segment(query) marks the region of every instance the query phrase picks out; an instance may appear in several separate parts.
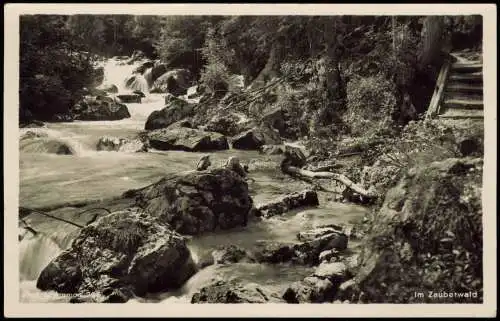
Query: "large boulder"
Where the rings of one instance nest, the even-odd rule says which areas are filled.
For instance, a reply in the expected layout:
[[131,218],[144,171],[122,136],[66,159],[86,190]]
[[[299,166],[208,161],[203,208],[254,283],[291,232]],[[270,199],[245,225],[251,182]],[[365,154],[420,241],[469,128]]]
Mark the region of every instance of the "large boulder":
[[228,282],[220,280],[216,280],[210,284],[200,289],[200,291],[194,294],[192,297],[191,303],[283,303],[283,300],[280,299],[278,295],[254,283],[241,284],[233,282]]
[[188,117],[192,116],[194,112],[194,105],[180,99],[174,98],[169,100],[167,106],[163,109],[152,112],[149,116],[146,122],[145,127],[146,130],[153,130],[167,127],[173,123]]
[[278,132],[277,132],[268,126],[262,124],[261,126],[253,128],[238,135],[234,137],[232,143],[232,147],[236,149],[249,150],[259,150],[263,145],[276,144],[281,144],[282,140]]
[[75,105],[72,110],[75,120],[119,120],[132,117],[131,116],[126,106],[122,104],[113,101],[113,99],[109,97],[91,97],[87,96]]
[[167,61],[168,69],[181,68],[185,68],[189,70],[193,74],[199,74],[205,63],[203,55],[201,55],[195,50],[190,51],[181,51],[172,58]]
[[174,69],[176,70],[171,70],[163,74],[153,82],[153,90],[172,94],[176,96],[184,95],[186,94],[191,82],[192,76],[190,71],[186,69]]
[[124,197],[133,198],[139,206],[156,215],[160,216],[162,220],[170,224],[178,232],[184,234],[197,234],[218,229],[228,229],[246,225],[249,214],[253,206],[253,201],[249,194],[248,186],[245,180],[235,172],[228,169],[219,168],[209,171],[195,171],[181,175],[170,175],[155,183],[142,189],[125,192]]
[[212,151],[229,149],[229,145],[226,137],[218,133],[208,132],[200,130],[183,127],[179,127],[177,128],[164,128],[151,131],[147,134],[151,147],[161,150],[176,150],[196,152],[205,151]]
[[[37,288],[44,290],[53,290],[66,293],[74,293],[83,295],[89,293],[102,295],[99,302],[110,301],[109,295],[116,294],[115,290],[127,293],[121,289],[126,289],[138,296],[143,296],[147,294],[181,287],[187,279],[195,273],[195,267],[184,237],[170,230],[167,224],[137,208],[132,208],[127,210],[115,212],[101,218],[82,229],[79,235],[73,242],[71,247],[51,262],[41,273],[37,281]],[[127,301],[125,296],[122,301]]]

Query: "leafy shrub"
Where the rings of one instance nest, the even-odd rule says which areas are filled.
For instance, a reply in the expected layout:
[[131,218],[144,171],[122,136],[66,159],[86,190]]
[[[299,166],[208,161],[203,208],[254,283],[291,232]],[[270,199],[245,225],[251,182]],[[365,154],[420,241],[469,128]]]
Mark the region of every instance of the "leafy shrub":
[[348,124],[352,135],[367,135],[376,134],[383,130],[393,126],[392,116],[396,109],[397,105],[397,100],[395,92],[395,85],[380,75],[364,78],[358,77],[350,79],[347,85],[347,110],[343,117],[344,122]]
[[207,62],[201,73],[200,81],[207,90],[211,93],[215,93],[219,91],[228,91],[231,78],[228,65],[230,65],[233,59],[233,52],[228,49],[224,39],[217,34],[213,28],[209,28],[206,35],[204,47],[202,49],[202,53]]
[[91,86],[96,75],[93,64],[95,57],[87,52],[84,45],[75,42],[65,24],[65,16],[26,15],[22,17],[20,27],[20,122],[25,121],[30,116],[36,119],[49,120],[56,114],[67,114],[72,106],[80,97],[83,87]]

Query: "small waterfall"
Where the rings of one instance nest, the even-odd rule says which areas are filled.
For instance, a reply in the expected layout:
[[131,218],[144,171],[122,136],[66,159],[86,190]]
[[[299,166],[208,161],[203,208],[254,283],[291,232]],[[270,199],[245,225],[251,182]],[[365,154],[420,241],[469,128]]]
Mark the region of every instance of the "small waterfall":
[[110,59],[104,63],[104,79],[102,84],[99,88],[104,88],[114,84],[118,87],[118,92],[126,92],[129,90],[125,86],[125,77],[132,74],[134,69],[138,66],[136,64],[130,65],[124,64],[118,60],[114,59]]
[[135,74],[128,77],[124,80],[124,84],[127,89],[133,91],[139,90],[140,91],[144,93],[149,93],[149,86],[147,81],[144,76],[145,75]]
[[110,59],[104,63],[104,79],[102,85],[98,88],[105,88],[111,85],[116,85],[119,93],[128,93],[135,90],[139,90],[146,94],[149,93],[150,83],[152,78],[151,75],[152,67],[146,70],[143,75],[137,73],[133,73],[136,68],[144,62],[142,61],[138,61],[132,65],[124,64],[118,60],[114,59]]
[[144,72],[143,76],[147,83],[149,88],[151,88],[153,85],[153,77],[152,72],[153,68],[149,68]]
[[94,149],[87,146],[75,135],[70,136],[66,133],[57,130],[46,128],[36,128],[24,129],[24,128],[20,130],[20,150],[24,152],[33,153],[44,153],[69,154],[79,156],[86,155],[95,151]]
[[22,280],[36,280],[43,269],[56,257],[70,245],[74,235],[65,231],[58,231],[51,235],[41,232],[35,235],[30,233],[26,233],[20,243],[20,274]]

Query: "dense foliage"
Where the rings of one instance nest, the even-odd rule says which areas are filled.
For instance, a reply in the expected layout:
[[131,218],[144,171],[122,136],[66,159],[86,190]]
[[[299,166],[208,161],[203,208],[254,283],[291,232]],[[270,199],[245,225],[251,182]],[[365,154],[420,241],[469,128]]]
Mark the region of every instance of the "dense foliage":
[[32,118],[50,120],[55,114],[66,114],[77,99],[83,88],[91,83],[94,75],[93,62],[93,57],[86,51],[87,47],[77,41],[66,27],[66,18],[59,16],[22,16],[20,32],[20,122]]
[[[341,114],[350,106],[355,108],[362,101],[356,101],[356,95],[347,98],[347,89],[352,93],[366,89],[368,84],[364,77],[383,77],[382,83],[388,84],[400,109],[391,114],[392,120],[403,123],[415,118],[415,113],[424,111],[430,98],[436,76],[440,50],[447,51],[446,46],[457,46],[456,39],[460,37],[475,46],[480,46],[481,16],[432,17],[402,16],[219,16],[89,15],[83,14],[68,16],[24,16],[21,20],[21,38],[22,114],[32,114],[37,117],[65,112],[78,95],[78,90],[90,84],[92,56],[81,52],[107,56],[132,54],[133,50],[140,50],[152,59],[158,57],[171,68],[188,68],[208,88],[213,91],[216,85],[225,89],[233,74],[243,75],[245,83],[253,88],[262,86],[276,77],[285,77],[291,66],[302,72],[300,79],[289,77],[283,88],[293,87],[297,92],[275,92],[281,99],[279,103],[285,107],[287,98],[299,104],[300,108],[289,106],[291,114],[301,114],[308,128],[291,127],[291,136],[301,136],[319,132],[318,136],[328,137],[344,131]],[[375,91],[382,89],[375,86],[368,90]],[[356,117],[351,109],[349,118]],[[367,106],[369,111],[377,106]]]

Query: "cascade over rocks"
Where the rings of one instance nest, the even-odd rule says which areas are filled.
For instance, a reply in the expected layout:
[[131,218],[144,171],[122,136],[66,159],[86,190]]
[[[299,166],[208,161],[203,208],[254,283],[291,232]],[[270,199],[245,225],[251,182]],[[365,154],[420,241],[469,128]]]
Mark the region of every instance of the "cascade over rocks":
[[[195,273],[195,267],[184,237],[170,230],[169,226],[157,218],[151,216],[139,208],[132,208],[127,210],[115,212],[101,218],[82,229],[79,235],[73,242],[71,247],[56,258],[43,270],[37,281],[37,288],[44,290],[53,290],[63,293],[72,293],[84,295],[88,293],[97,293],[101,295],[97,302],[113,301],[119,290],[122,295],[129,291],[141,297],[147,293],[179,288],[187,279]],[[122,297],[120,301],[126,301],[128,297]]]

